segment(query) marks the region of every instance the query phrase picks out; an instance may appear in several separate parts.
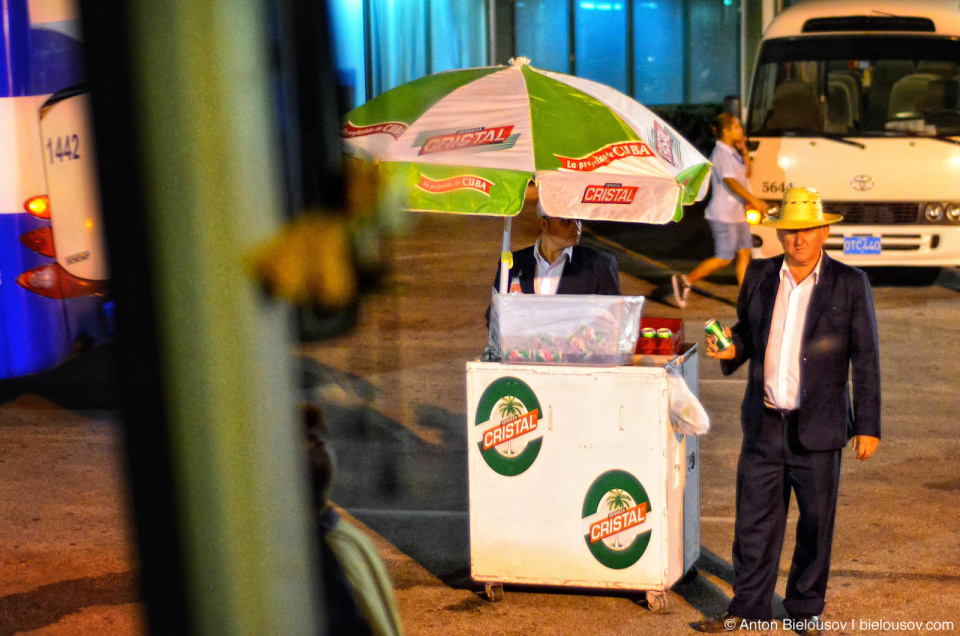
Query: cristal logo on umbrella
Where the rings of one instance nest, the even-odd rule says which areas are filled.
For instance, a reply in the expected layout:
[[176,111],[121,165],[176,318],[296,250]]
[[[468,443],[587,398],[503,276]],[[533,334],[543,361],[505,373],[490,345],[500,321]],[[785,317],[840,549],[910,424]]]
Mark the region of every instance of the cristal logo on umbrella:
[[445,179],[436,180],[432,179],[421,173],[419,183],[416,185],[421,189],[432,194],[442,194],[456,190],[469,189],[477,191],[489,196],[491,188],[496,184],[492,182],[477,176],[471,175],[461,175]]
[[427,131],[419,134],[414,142],[412,147],[420,147],[419,155],[459,150],[475,152],[501,150],[511,148],[516,144],[519,134],[512,134],[514,125],[506,125],[491,128],[480,127],[450,131]]
[[584,539],[587,548],[600,563],[612,569],[623,569],[633,565],[642,557],[650,541],[653,529],[645,529],[651,506],[647,493],[637,478],[628,472],[621,470],[610,470],[597,477],[588,489],[583,503],[582,517],[586,525]]
[[344,126],[341,132],[341,136],[348,139],[383,133],[388,134],[396,139],[400,137],[408,128],[407,124],[400,122],[387,122],[379,123],[367,126],[356,126],[348,121]]
[[496,379],[485,389],[478,402],[475,423],[482,431],[477,447],[487,465],[497,473],[510,477],[519,475],[529,469],[539,455],[543,439],[542,435],[537,436],[542,409],[536,396],[530,387],[518,378],[508,376]]
[[583,194],[581,203],[612,204],[629,204],[633,202],[639,188],[634,186],[624,186],[620,183],[606,183],[601,185],[588,185]]
[[633,141],[610,144],[590,154],[577,158],[572,158],[554,154],[561,164],[561,168],[577,171],[592,171],[618,160],[633,157],[651,157],[655,155],[646,144],[641,141]]

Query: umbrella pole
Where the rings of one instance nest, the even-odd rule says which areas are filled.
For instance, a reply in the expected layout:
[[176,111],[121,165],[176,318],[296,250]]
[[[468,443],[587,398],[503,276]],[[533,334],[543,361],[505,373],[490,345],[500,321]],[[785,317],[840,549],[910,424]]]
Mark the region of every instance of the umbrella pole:
[[509,271],[512,266],[512,254],[510,250],[510,238],[512,221],[512,217],[505,217],[502,243],[500,279],[499,289],[501,293],[508,293],[509,289],[508,284]]

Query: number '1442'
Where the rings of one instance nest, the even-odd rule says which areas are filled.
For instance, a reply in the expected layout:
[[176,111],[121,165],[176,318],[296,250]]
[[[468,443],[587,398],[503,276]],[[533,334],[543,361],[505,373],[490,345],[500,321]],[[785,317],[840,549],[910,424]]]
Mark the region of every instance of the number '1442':
[[55,159],[61,162],[65,160],[75,160],[80,159],[79,150],[79,136],[75,134],[60,137],[48,138],[46,143],[46,147],[48,154],[49,162],[54,163]]

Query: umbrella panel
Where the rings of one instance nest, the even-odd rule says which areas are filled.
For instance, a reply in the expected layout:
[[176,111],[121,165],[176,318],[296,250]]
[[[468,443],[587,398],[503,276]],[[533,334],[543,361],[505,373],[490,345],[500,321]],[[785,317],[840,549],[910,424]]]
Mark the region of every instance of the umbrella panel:
[[530,172],[473,167],[434,165],[400,162],[381,163],[382,174],[389,188],[406,188],[406,208],[412,211],[416,211],[509,217],[517,216],[522,206],[526,188],[532,176]]
[[519,212],[528,180],[536,174],[545,207],[554,215],[589,220],[629,221],[662,224],[682,217],[682,206],[703,197],[710,164],[664,122],[630,98],[595,82],[538,70],[525,66],[450,71],[414,81],[370,101],[349,114],[343,133],[354,153],[378,161],[390,184],[408,188],[407,210],[511,217]]

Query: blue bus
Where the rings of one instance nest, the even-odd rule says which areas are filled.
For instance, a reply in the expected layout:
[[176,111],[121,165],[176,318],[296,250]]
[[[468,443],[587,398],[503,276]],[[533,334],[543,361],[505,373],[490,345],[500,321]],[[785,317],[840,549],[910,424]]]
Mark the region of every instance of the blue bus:
[[112,303],[108,295],[109,275],[100,219],[100,202],[88,96],[81,86],[84,79],[83,50],[77,3],[72,0],[4,0],[0,5],[4,27],[0,36],[0,259],[0,379],[40,372],[58,365],[78,351],[107,337],[112,330]]

